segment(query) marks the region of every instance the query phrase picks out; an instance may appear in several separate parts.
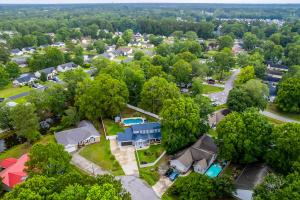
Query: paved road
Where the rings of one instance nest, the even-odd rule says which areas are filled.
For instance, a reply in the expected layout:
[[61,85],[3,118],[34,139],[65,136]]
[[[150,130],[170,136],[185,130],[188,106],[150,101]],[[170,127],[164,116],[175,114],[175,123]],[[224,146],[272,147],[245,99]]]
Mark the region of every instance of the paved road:
[[120,176],[116,178],[118,178],[121,180],[122,184],[126,190],[130,193],[133,200],[159,200],[158,196],[155,193],[151,187],[149,187],[147,183],[146,183],[142,180],[134,176]]
[[[15,100],[22,97],[28,96],[30,92],[25,92],[9,97],[10,100]],[[37,90],[43,90],[47,88],[48,87],[40,87],[42,88],[37,88]]]
[[234,70],[232,75],[231,76],[226,82],[224,86],[224,90],[220,92],[208,94],[207,96],[214,102],[218,105],[226,104],[229,92],[233,87],[234,83],[234,81],[239,73],[240,73],[240,69],[235,69],[237,70]]
[[300,123],[299,121],[295,120],[285,117],[278,115],[277,114],[266,111],[261,111],[260,113],[268,117],[284,122],[289,122]]
[[77,152],[73,154],[72,157],[71,163],[78,167],[79,168],[94,176],[99,175],[107,174],[110,173],[102,169],[97,165],[81,156],[80,156],[78,152]]

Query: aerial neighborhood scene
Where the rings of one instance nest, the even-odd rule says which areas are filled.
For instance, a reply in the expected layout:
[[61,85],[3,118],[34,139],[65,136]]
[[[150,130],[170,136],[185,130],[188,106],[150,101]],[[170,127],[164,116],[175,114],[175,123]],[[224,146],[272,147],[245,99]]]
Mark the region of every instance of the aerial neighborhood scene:
[[196,1],[166,0],[133,1],[79,0],[0,0],[0,199],[9,200],[221,200],[300,200],[300,0],[267,0],[248,2],[237,0]]

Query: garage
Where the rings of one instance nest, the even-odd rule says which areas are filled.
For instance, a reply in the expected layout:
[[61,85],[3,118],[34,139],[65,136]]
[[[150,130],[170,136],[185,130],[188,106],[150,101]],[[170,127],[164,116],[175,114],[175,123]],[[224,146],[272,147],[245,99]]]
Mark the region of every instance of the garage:
[[121,146],[127,146],[132,145],[132,141],[128,141],[124,142],[121,142]]

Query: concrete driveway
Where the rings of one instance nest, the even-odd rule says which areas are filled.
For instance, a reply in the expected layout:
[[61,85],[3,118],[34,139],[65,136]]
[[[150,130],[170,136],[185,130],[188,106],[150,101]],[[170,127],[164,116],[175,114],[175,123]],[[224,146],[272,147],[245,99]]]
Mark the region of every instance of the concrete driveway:
[[132,146],[127,146],[120,148],[116,140],[115,139],[111,139],[113,140],[110,140],[110,148],[112,153],[121,166],[126,176],[127,175],[132,175],[138,177],[139,175],[138,167],[137,164],[135,156],[135,148]]
[[124,188],[130,193],[133,200],[159,200],[158,196],[155,193],[152,189],[152,188],[148,186],[149,185],[140,179],[134,176],[121,176],[119,177],[118,177],[121,181]]
[[157,183],[152,187],[157,196],[162,197],[162,196],[173,183],[168,177],[162,176],[161,177]]

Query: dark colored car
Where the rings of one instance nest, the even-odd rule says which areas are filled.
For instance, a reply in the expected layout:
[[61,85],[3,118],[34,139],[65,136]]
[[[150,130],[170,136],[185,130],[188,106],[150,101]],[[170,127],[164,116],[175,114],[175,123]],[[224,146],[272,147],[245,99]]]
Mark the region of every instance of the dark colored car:
[[166,171],[165,176],[169,177],[173,172],[173,170],[174,169],[170,168]]
[[3,102],[5,99],[6,98],[0,98],[0,102]]
[[208,82],[208,84],[215,84],[215,80],[214,79],[210,79],[206,82]]
[[179,176],[179,173],[175,171],[173,171],[171,175],[169,177],[170,180],[173,181]]

